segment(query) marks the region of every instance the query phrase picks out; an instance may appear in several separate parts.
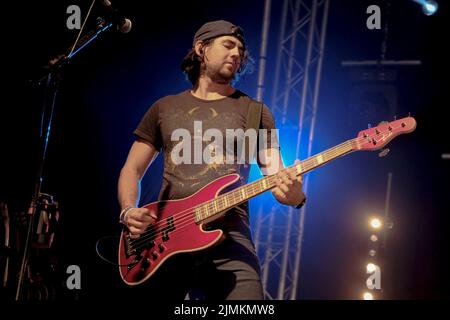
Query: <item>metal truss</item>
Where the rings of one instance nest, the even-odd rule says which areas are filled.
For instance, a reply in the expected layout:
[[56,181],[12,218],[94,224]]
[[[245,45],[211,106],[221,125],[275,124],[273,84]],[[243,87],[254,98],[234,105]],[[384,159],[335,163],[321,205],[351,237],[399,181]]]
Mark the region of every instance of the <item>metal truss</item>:
[[[265,77],[266,71],[268,35],[271,13],[271,0],[266,0],[264,14],[259,65],[259,72],[257,92],[257,99],[262,101],[266,84],[272,80],[271,103],[270,107],[279,127],[285,130],[291,130],[296,136],[296,159],[303,159],[310,156],[312,146],[317,109],[321,70],[324,51],[328,16],[329,0],[311,0],[307,1],[289,0],[284,0],[282,4],[275,67],[275,71],[270,79]],[[306,205],[301,209],[300,213],[295,209],[277,204],[270,208],[259,208],[254,231],[255,246],[261,261],[262,271],[262,279],[267,299],[296,299],[298,290],[301,252],[306,209]],[[308,182],[307,176],[303,181],[305,193],[307,192]]]

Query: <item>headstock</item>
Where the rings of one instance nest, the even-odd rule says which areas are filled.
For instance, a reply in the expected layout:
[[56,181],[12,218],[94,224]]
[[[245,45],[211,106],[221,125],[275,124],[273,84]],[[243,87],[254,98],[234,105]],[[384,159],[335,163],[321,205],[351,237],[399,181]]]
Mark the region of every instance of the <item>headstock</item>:
[[383,147],[398,135],[403,134],[409,133],[415,130],[416,126],[416,120],[412,117],[406,117],[394,121],[381,123],[376,127],[375,127],[360,131],[356,139],[354,139],[352,144],[354,150],[375,150],[379,149]]

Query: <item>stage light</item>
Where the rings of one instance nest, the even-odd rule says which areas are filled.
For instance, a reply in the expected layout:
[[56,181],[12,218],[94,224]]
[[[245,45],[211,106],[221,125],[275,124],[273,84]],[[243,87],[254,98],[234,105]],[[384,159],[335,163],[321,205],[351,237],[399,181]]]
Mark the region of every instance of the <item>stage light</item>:
[[368,292],[365,292],[363,295],[363,299],[366,300],[373,300],[373,298],[374,298],[372,294]]
[[373,242],[379,241],[378,240],[378,239],[377,235],[373,234],[370,236],[370,240]]
[[377,267],[376,265],[372,263],[368,263],[366,267],[368,273],[372,273],[376,271]]
[[438,9],[438,5],[435,1],[429,0],[430,1],[426,1],[422,6],[423,12],[427,15],[429,16],[434,14],[437,10]]
[[428,16],[432,15],[437,11],[438,7],[438,5],[436,1],[432,0],[414,0],[415,2],[420,4],[422,5],[422,9],[425,15],[426,14]]
[[377,218],[372,218],[370,221],[370,226],[374,229],[378,229],[382,227],[382,223],[381,219]]
[[369,255],[372,257],[374,257],[376,254],[376,250],[373,250],[373,249],[369,251]]

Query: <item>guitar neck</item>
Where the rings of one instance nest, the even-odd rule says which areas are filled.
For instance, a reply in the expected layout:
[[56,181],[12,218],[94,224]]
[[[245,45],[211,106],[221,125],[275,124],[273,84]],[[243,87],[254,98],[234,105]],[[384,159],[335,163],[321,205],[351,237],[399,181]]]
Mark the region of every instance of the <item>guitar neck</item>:
[[[223,194],[207,202],[196,208],[195,213],[196,222],[201,222],[220,214],[227,210],[240,204],[262,193],[275,187],[276,185],[276,174],[267,176]],[[359,148],[356,144],[356,139],[352,139],[346,141],[343,143],[318,154],[310,157],[298,163],[282,170],[287,171],[294,172],[297,176],[306,173],[339,157],[349,153]]]

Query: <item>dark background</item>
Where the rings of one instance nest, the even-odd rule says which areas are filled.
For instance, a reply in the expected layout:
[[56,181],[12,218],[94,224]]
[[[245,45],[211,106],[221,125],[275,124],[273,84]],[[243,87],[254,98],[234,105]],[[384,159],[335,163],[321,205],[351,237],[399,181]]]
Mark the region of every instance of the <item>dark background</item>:
[[[444,43],[448,38],[448,4],[441,0],[439,11],[433,16],[425,16],[416,2],[393,1],[388,14],[385,1],[331,1],[316,129],[313,151],[318,152],[354,137],[358,131],[383,120],[391,120],[394,112],[398,119],[411,113],[419,123],[416,131],[391,142],[389,156],[380,159],[376,153],[358,153],[338,160],[310,174],[310,183],[298,299],[359,299],[367,275],[363,272],[367,259],[368,217],[375,212],[383,212],[388,171],[393,173],[390,213],[394,226],[387,239],[383,257],[382,299],[446,299],[450,297],[448,232],[449,228],[450,160],[443,160],[441,154],[450,152],[447,118],[448,101],[446,75],[448,54]],[[244,28],[252,56],[258,60],[264,1],[171,1],[157,2],[117,0],[115,5],[133,21],[133,30],[127,35],[108,32],[78,54],[64,70],[56,105],[44,174],[43,191],[54,195],[60,203],[61,215],[53,251],[57,258],[56,286],[58,299],[93,299],[97,297],[123,294],[123,287],[116,269],[97,257],[94,244],[102,236],[117,235],[120,230],[117,220],[119,209],[116,193],[117,178],[133,139],[132,132],[149,106],[160,97],[187,89],[189,84],[179,70],[179,64],[190,47],[194,33],[205,22],[218,19],[230,20]],[[23,1],[2,10],[7,13],[2,49],[4,74],[1,108],[1,138],[0,201],[7,202],[11,213],[26,211],[32,195],[39,156],[39,120],[45,91],[34,83],[46,74],[44,67],[50,59],[65,52],[75,40],[77,31],[66,29],[66,7],[71,4],[79,4],[83,19],[90,5],[88,1],[47,1]],[[382,9],[382,21],[389,19],[386,57],[393,60],[414,59],[423,61],[420,66],[395,68],[395,80],[382,84],[395,89],[397,102],[393,111],[377,98],[357,98],[356,93],[362,83],[351,77],[355,70],[341,66],[342,60],[374,60],[380,57],[383,31],[366,29],[366,7],[377,3]],[[281,1],[273,1],[267,72],[267,89],[272,85]],[[161,173],[160,157],[142,182],[142,202],[153,200],[158,192]],[[82,269],[82,289],[75,292],[64,288],[66,267],[74,263]],[[240,80],[237,87],[255,97],[257,70],[256,71]],[[101,249],[114,260],[114,240],[110,240]],[[98,3],[86,26],[89,31],[95,18],[103,13]],[[292,153],[291,146],[282,144],[283,151]],[[270,88],[263,99],[270,105]]]

